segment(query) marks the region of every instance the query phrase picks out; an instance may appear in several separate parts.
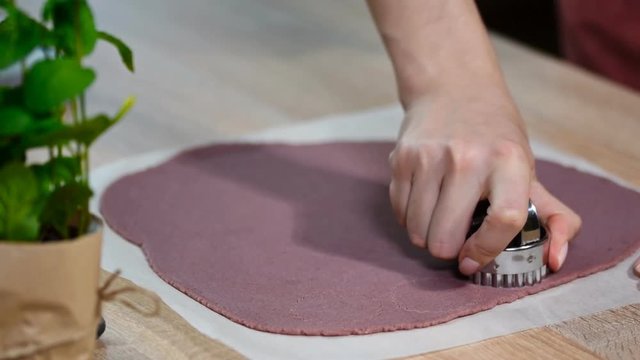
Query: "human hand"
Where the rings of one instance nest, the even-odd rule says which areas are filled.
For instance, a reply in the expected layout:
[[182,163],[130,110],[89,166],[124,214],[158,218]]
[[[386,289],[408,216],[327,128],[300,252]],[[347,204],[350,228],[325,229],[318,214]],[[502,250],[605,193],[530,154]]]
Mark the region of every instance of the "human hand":
[[[525,126],[513,102],[505,89],[487,86],[480,89],[471,88],[439,91],[409,104],[396,147],[389,158],[393,173],[389,189],[392,206],[399,222],[406,227],[413,245],[428,249],[434,257],[446,259],[458,258],[460,271],[467,275],[474,273],[498,255],[522,228],[526,220],[529,198],[535,204],[542,222],[546,226],[550,240],[546,249],[550,270],[558,271],[566,258],[569,243],[579,230],[581,223],[580,217],[548,192],[535,178],[534,161],[528,142]],[[491,205],[482,226],[465,242],[473,212],[479,200],[487,198]]]

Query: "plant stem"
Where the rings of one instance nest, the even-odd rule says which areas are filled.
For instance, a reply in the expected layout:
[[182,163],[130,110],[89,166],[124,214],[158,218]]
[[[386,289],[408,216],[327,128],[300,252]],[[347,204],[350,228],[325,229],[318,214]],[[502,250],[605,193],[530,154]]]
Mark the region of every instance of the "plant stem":
[[[78,102],[79,102],[78,98],[74,98],[70,103],[73,122],[74,125],[78,125],[83,121],[82,116],[78,111]],[[73,156],[82,159],[83,147],[81,143],[77,142],[75,144],[76,149],[74,153],[72,153]],[[80,176],[82,182],[85,183],[85,175],[84,177],[85,172],[83,168],[83,161],[80,162],[81,167]],[[80,108],[83,108],[83,103],[80,99]],[[80,111],[83,112],[83,110]]]
[[74,125],[77,125],[79,122],[80,121],[78,111],[78,101],[77,99],[73,99],[70,103],[72,120]]
[[82,56],[83,52],[81,38],[81,32],[79,20],[80,15],[80,1],[74,1],[74,5],[75,5],[74,9],[75,11],[74,22],[75,42],[76,52],[77,61],[81,64],[82,60]]
[[[77,147],[77,156],[79,156],[81,163],[81,178],[83,183],[86,184],[88,183],[87,174],[88,172],[84,161],[85,155],[86,150],[87,152],[86,146],[78,142],[76,143]],[[80,114],[77,113],[78,110],[77,105],[75,109],[76,113],[76,124],[82,123],[86,121],[85,97],[83,92],[78,98]],[[76,101],[74,98],[74,102]]]
[[[80,167],[80,182],[84,185],[88,186],[88,163],[87,154],[88,150],[86,145],[85,145],[77,141],[75,143],[75,152],[71,154],[74,157],[79,159]],[[71,100],[70,105],[73,124],[77,126],[86,120],[86,113],[84,93],[79,96]],[[86,203],[80,204],[78,223],[77,225],[78,235],[86,233],[89,223],[89,206],[88,201]]]
[[86,113],[86,99],[85,94],[86,93],[82,92],[79,97],[80,101],[80,109],[81,121],[85,121],[87,116]]
[[[87,186],[89,183],[89,146],[83,146],[82,159],[84,161],[83,172],[83,178]],[[84,91],[80,96],[80,104],[81,118],[81,122],[85,122],[87,120],[86,107],[86,99]]]
[[[51,160],[55,158],[54,147],[52,146],[48,146],[48,150],[49,160]],[[55,189],[56,180],[55,173],[55,172],[52,166],[50,170],[50,174],[52,181],[52,183]]]
[[[81,99],[75,98],[70,102],[73,125],[79,125],[83,120],[84,106],[83,104],[84,102],[80,96],[79,98]],[[76,149],[74,153],[70,154],[74,157],[77,157],[82,160],[83,154],[83,145],[77,141],[75,144]],[[86,183],[84,164],[83,161],[80,161],[80,180],[84,183]],[[79,115],[78,108],[78,102],[80,102],[80,108],[81,110]]]
[[[82,47],[81,34],[82,33],[79,21],[80,8],[81,4],[80,1],[75,1],[74,8],[75,15],[74,20],[75,44],[75,53],[78,63],[82,65],[82,57],[84,52]],[[78,147],[78,155],[80,159],[81,178],[84,185],[89,187],[89,149],[88,145],[77,143]],[[79,235],[86,233],[88,229],[90,219],[89,210],[89,199],[82,206],[80,210],[80,217],[78,227]],[[79,123],[83,123],[87,120],[85,94],[83,91],[78,98],[80,103],[80,112]],[[78,120],[77,112],[76,114],[76,120]],[[74,110],[77,111],[77,106]]]
[[[81,159],[81,163],[82,177],[85,185],[89,188],[89,146],[85,145],[82,145]],[[90,217],[89,212],[89,200],[84,204],[84,209],[81,210],[81,232],[83,233],[87,231],[89,226]],[[86,105],[86,99],[85,94],[83,91],[80,95],[80,106],[81,122],[85,122],[87,120]]]

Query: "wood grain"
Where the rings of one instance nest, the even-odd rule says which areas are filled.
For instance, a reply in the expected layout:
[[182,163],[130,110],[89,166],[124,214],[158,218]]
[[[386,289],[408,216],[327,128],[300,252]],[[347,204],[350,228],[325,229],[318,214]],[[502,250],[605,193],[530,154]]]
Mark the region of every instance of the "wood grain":
[[[120,294],[115,301],[103,303],[103,315],[107,322],[107,329],[98,342],[94,356],[96,360],[147,359],[170,359],[174,360],[209,359],[244,359],[241,355],[225,345],[202,334],[196,330],[160,300],[158,314],[153,316],[143,315],[152,311],[155,304],[147,293],[128,280],[121,278],[117,278],[109,289],[119,289],[125,287],[132,287],[139,290]],[[142,311],[136,311],[127,306],[123,306],[122,300],[129,302]],[[103,271],[101,277],[101,281],[111,274]]]
[[543,140],[566,152],[579,156],[616,175],[634,185],[640,186],[640,142],[636,140],[640,131],[640,99],[639,94],[557,60],[548,58],[505,41],[495,38],[495,44],[510,88],[527,124],[531,138]]
[[466,359],[485,360],[508,359],[531,359],[552,360],[587,359],[601,359],[586,348],[545,328],[540,328],[491,339],[477,343],[408,358],[415,360],[451,360]]
[[454,348],[408,358],[424,360],[474,359],[487,360],[519,358],[552,359],[597,359],[601,358],[612,359],[637,359],[640,352],[640,304],[629,305],[570,320],[542,328],[534,329]]
[[614,359],[626,359],[631,360],[640,358],[640,304],[634,304],[603,312],[594,315],[581,317],[564,322],[560,324],[549,326],[550,329],[603,357]]

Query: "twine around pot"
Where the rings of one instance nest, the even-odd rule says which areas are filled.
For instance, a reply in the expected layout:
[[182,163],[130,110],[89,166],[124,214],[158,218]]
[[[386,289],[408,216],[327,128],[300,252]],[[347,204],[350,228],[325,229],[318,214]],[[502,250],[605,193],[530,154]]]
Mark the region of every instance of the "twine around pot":
[[[117,278],[120,277],[121,271],[118,269],[107,278],[102,286],[98,289],[99,305],[100,308],[103,302],[117,301],[123,305],[140,314],[147,317],[156,316],[159,314],[160,306],[160,300],[157,294],[141,288],[133,286],[126,286],[111,290],[109,289]],[[151,311],[150,311],[139,305],[126,299],[118,298],[118,296],[126,293],[139,293],[151,300],[153,304]]]
[[[118,270],[109,275],[109,276],[98,290],[98,301],[96,315],[94,325],[83,330],[70,333],[63,337],[54,339],[46,343],[29,343],[22,347],[9,349],[0,354],[0,360],[8,360],[28,358],[52,352],[65,346],[73,346],[73,344],[90,341],[95,341],[96,329],[103,302],[108,302],[117,301],[132,310],[144,316],[149,317],[158,315],[160,308],[160,299],[155,293],[133,286],[126,286],[112,290],[114,282],[120,275],[122,271]],[[126,299],[119,298],[119,296],[128,293],[138,293],[151,300],[152,305],[150,310],[143,307]]]

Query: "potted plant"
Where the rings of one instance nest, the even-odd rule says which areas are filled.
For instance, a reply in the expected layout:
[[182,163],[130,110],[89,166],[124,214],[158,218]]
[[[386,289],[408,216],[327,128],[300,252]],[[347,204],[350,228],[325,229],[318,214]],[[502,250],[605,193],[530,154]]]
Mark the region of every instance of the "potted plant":
[[[93,350],[100,313],[98,288],[102,222],[88,210],[92,192],[89,180],[89,150],[96,139],[125,115],[134,102],[130,97],[113,116],[105,114],[90,115],[87,108],[85,93],[96,77],[95,71],[82,63],[100,40],[114,45],[127,68],[133,72],[132,52],[124,43],[114,36],[96,29],[91,9],[86,0],[48,0],[43,3],[41,14],[37,20],[10,0],[0,0],[0,71],[5,83],[0,85],[0,359],[27,358],[67,359],[90,358]],[[33,161],[33,153],[43,155],[44,161]]]

